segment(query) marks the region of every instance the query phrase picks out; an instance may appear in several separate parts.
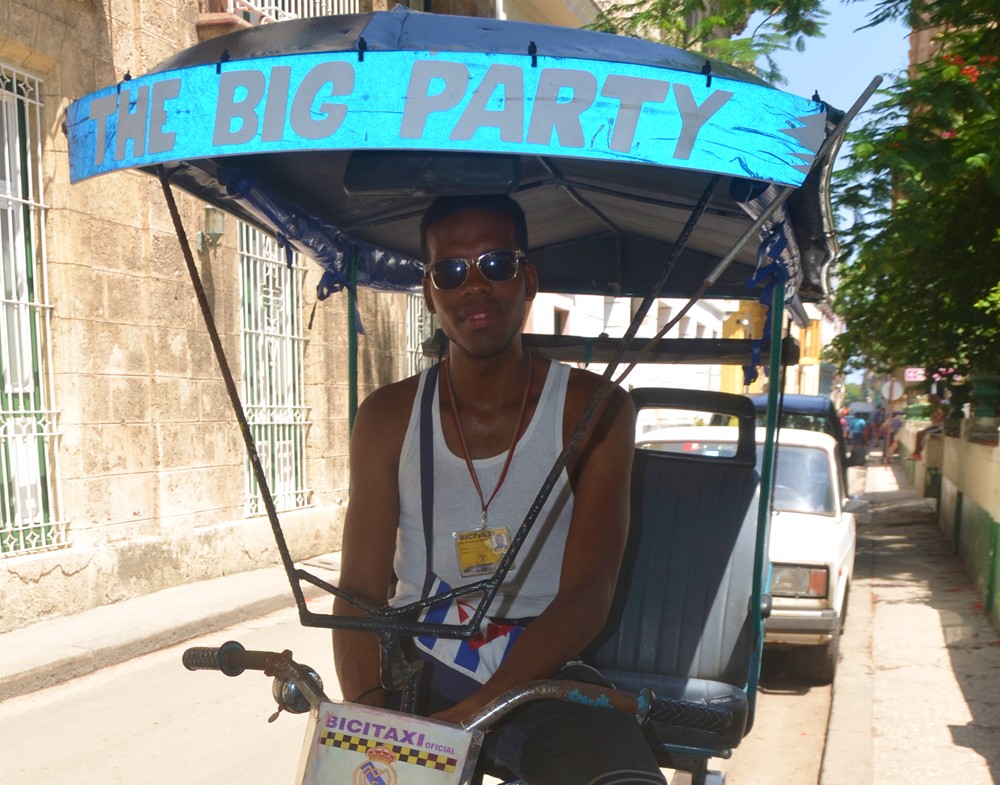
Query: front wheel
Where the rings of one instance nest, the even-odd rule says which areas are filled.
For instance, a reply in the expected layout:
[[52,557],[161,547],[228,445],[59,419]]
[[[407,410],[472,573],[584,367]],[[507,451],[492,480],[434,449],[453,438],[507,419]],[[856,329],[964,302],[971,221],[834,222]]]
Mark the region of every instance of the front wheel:
[[813,683],[821,685],[831,684],[834,678],[839,658],[839,647],[841,636],[841,625],[838,625],[834,631],[831,640],[824,645],[803,647],[797,652],[799,669],[804,677]]

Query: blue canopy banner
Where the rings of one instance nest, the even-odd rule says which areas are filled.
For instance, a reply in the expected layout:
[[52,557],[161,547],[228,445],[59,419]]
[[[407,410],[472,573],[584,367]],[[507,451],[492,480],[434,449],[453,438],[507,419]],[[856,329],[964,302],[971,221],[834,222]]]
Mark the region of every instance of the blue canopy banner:
[[825,135],[826,106],[758,84],[645,65],[570,58],[465,52],[389,51],[366,53],[362,61],[357,52],[311,52],[200,65],[137,77],[81,98],[69,107],[67,121],[72,182],[122,169],[210,157],[312,150],[422,150],[557,156],[685,168],[799,187]]

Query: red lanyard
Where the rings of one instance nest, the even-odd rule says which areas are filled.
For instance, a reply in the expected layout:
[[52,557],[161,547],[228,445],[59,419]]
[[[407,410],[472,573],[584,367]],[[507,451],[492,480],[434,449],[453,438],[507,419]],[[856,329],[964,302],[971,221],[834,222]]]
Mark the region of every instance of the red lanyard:
[[523,423],[531,385],[532,371],[532,356],[530,351],[527,355],[527,377],[518,419],[502,470],[495,487],[489,499],[485,499],[470,455],[465,436],[458,413],[457,400],[453,390],[451,376],[447,369],[449,365],[442,366],[446,381],[444,389],[450,406],[455,426],[459,436],[464,458],[475,488],[480,499],[482,515],[481,522],[482,528],[486,528],[487,511],[490,504],[500,489],[506,477]]

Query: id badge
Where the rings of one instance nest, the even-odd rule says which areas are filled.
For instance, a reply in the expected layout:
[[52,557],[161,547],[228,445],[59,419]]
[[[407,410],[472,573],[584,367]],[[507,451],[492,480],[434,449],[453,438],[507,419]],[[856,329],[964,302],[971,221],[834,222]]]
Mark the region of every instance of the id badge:
[[464,578],[490,575],[495,572],[501,559],[508,550],[510,543],[509,531],[507,527],[489,527],[466,531],[453,532],[460,576]]

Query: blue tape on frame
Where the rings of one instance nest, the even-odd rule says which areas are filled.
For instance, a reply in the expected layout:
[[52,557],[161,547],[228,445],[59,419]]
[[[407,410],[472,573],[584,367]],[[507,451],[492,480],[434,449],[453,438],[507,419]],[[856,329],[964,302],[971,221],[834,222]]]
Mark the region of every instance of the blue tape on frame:
[[[751,292],[759,286],[763,286],[758,300],[767,310],[761,337],[751,340],[751,361],[743,367],[745,387],[753,384],[759,377],[758,368],[762,366],[761,358],[764,341],[770,338],[774,289],[778,282],[786,283],[789,278],[788,271],[779,259],[788,243],[783,224],[778,224],[761,243],[758,252],[758,267],[745,285]],[[770,258],[770,263],[763,263]]]

